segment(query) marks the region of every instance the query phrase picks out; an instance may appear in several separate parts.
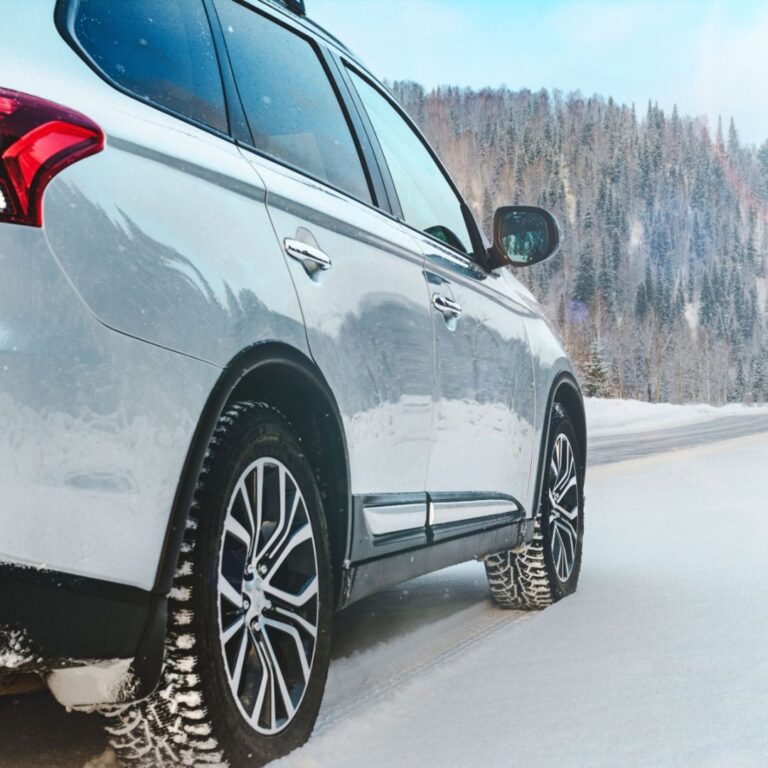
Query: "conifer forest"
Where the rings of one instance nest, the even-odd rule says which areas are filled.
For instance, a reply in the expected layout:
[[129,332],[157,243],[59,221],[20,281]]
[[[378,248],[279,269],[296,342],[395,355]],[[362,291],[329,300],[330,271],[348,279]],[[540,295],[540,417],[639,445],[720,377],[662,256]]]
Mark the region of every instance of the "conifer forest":
[[542,303],[579,368],[586,395],[675,402],[760,402],[768,400],[768,336],[766,332],[766,265],[768,254],[768,141],[760,147],[742,145],[734,122],[709,127],[705,119],[666,113],[652,103],[639,109],[602,98],[543,91],[473,90],[448,87],[427,91],[415,83],[397,82],[391,88],[426,135],[458,183],[489,236],[495,208],[506,203],[547,206],[559,219],[563,236],[562,250],[551,260],[515,273]]

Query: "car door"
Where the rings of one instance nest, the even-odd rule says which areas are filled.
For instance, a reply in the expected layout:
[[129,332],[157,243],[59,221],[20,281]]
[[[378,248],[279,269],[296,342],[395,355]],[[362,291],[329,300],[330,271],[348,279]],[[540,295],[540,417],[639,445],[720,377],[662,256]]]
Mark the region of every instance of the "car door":
[[425,486],[431,435],[434,364],[431,316],[423,276],[424,254],[391,215],[385,215],[388,203],[380,181],[362,160],[364,147],[354,130],[323,49],[279,12],[255,10],[230,0],[215,1],[241,100],[253,139],[243,153],[266,186],[268,208],[278,239],[282,244],[303,312],[309,347],[337,400],[345,427],[356,516],[353,551],[362,556],[383,554],[405,544],[425,544],[426,501]]
[[432,153],[388,97],[360,72],[349,67],[349,77],[376,134],[397,194],[403,222],[408,226],[425,257],[424,277],[430,294],[436,355],[435,410],[427,484],[430,501],[430,524],[435,539],[525,513],[519,501],[527,495],[534,445],[534,371],[526,335],[523,306],[515,300],[514,283],[506,274],[486,271],[474,254],[484,247],[470,214]]

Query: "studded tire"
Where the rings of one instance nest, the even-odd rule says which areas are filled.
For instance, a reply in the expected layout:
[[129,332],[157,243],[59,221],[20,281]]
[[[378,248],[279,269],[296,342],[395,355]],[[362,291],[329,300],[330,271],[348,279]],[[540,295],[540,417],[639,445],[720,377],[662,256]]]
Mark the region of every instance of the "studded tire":
[[[258,403],[236,403],[222,415],[211,441],[191,510],[169,605],[169,621],[164,667],[159,687],[146,700],[104,713],[108,738],[122,765],[140,768],[195,766],[258,767],[282,756],[305,743],[312,730],[322,699],[330,657],[331,607],[331,573],[328,534],[317,483],[299,442],[286,419],[271,407]],[[295,621],[297,640],[287,636],[287,644],[278,648],[277,633],[270,628],[272,642],[258,648],[243,611],[244,641],[235,636],[233,654],[223,639],[224,611],[234,611],[216,586],[223,571],[225,544],[238,544],[228,533],[237,526],[230,521],[244,472],[260,460],[283,467],[279,487],[287,486],[288,475],[304,500],[295,504],[284,535],[294,541],[294,513],[303,516],[302,530],[310,528],[317,572],[310,620],[295,619],[308,625],[316,621],[313,653],[301,697],[295,696],[296,711],[278,732],[266,733],[270,712],[273,726],[281,695],[274,669],[268,673],[268,665],[291,654],[291,642],[295,643],[297,655],[312,639]],[[241,642],[248,644],[239,671],[257,672],[263,666],[261,680],[268,679],[264,695],[267,727],[257,719],[249,721],[245,714],[262,686],[252,683],[243,695],[247,706],[233,692],[232,664],[236,666]],[[266,523],[266,510],[253,540],[264,541],[265,554],[271,545],[266,529],[279,539],[276,523]],[[306,562],[309,556],[303,551],[298,554]],[[291,551],[281,568],[295,555]],[[286,689],[292,698],[295,685]],[[281,576],[284,589],[290,581]],[[264,469],[258,480],[264,485]],[[274,587],[275,594],[288,595]]]
[[[576,591],[581,566],[584,523],[583,476],[579,445],[573,425],[566,412],[557,403],[553,411],[545,459],[542,495],[534,522],[533,539],[529,546],[522,552],[504,551],[486,558],[485,567],[493,599],[500,607],[521,610],[542,609]],[[570,480],[563,480],[563,475],[555,472],[557,447],[563,454],[566,444],[571,452],[573,486],[564,494],[560,493]],[[568,559],[572,561],[569,567],[565,567],[566,547]]]

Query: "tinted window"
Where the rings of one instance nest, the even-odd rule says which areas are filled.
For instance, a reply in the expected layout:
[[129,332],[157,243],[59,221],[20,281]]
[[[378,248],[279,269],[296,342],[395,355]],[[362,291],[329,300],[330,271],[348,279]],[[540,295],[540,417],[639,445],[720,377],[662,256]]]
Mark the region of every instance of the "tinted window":
[[135,0],[119,2],[112,0],[80,0],[77,6],[74,28],[75,38],[109,79],[137,95],[222,131],[227,131],[226,113],[220,73],[202,0]]
[[309,42],[267,18],[230,0],[215,0],[226,38],[231,60],[256,147],[266,153],[367,202],[372,202],[360,158],[339,102],[318,56]]
[[471,240],[462,211],[461,203],[438,166],[421,140],[390,102],[378,91],[354,72],[350,72],[351,76],[364,105],[380,143],[393,179],[406,223],[467,253],[471,252]]

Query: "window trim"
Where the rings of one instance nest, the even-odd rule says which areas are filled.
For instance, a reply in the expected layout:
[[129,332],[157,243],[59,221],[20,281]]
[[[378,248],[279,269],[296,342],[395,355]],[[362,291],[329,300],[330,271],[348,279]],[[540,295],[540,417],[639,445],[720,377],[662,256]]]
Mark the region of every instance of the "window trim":
[[77,55],[85,62],[92,71],[112,88],[138,102],[184,122],[220,138],[232,141],[232,123],[230,106],[221,57],[214,32],[213,25],[207,0],[200,1],[207,20],[220,79],[226,127],[223,131],[210,125],[139,94],[112,79],[96,62],[78,39],[74,31],[75,17],[81,0],[57,0],[54,12],[54,20],[60,34]]
[[398,220],[396,212],[398,206],[397,199],[392,197],[393,191],[387,186],[388,171],[382,168],[383,155],[380,159],[377,153],[378,144],[372,140],[355,101],[355,95],[344,75],[343,68],[336,54],[329,48],[323,47],[323,53],[332,72],[345,110],[354,125],[353,131],[360,144],[364,162],[367,171],[370,175],[376,191],[376,197],[373,207],[378,211],[393,219]]
[[256,13],[305,41],[313,50],[335,96],[340,110],[351,136],[368,188],[370,200],[364,200],[331,182],[285,160],[275,156],[256,146],[253,137],[247,114],[238,86],[221,20],[212,0],[205,0],[206,4],[210,3],[212,17],[211,24],[216,26],[221,36],[222,54],[221,58],[225,58],[225,66],[233,83],[233,98],[237,100],[239,111],[243,114],[247,137],[243,139],[235,139],[235,143],[242,148],[329,188],[356,202],[380,212],[382,203],[386,205],[386,200],[378,201],[383,189],[381,183],[377,184],[369,156],[365,151],[359,133],[362,128],[343,94],[340,83],[332,70],[329,60],[331,55],[326,46],[301,27],[284,18],[282,13],[274,13],[271,7],[257,7],[247,0],[221,0],[239,5],[251,13]]
[[343,46],[332,48],[325,36],[307,28],[280,8],[251,0],[230,0],[253,12],[260,14],[307,41],[315,51],[336,96],[355,145],[371,195],[371,202],[356,197],[348,191],[255,147],[234,74],[222,26],[212,0],[202,0],[212,38],[222,86],[227,131],[223,131],[140,95],[111,79],[86,52],[74,33],[74,19],[80,0],[57,0],[54,12],[55,24],[62,38],[98,77],[118,92],[148,107],[244,149],[329,189],[406,227],[413,232],[432,241],[473,264],[486,269],[485,262],[471,254],[464,253],[405,222],[391,175],[373,127],[347,71],[354,71],[383,96],[401,116],[422,142],[460,201],[475,252],[485,254],[485,245],[473,215],[438,157],[421,132],[402,108],[386,91],[349,53]]
[[[356,62],[343,54],[339,56],[347,87],[351,90],[356,109],[360,112],[371,142],[375,144],[377,157],[380,155],[383,164],[381,171],[384,176],[387,190],[391,189],[396,204],[392,206],[396,211],[395,216],[399,222],[412,231],[434,242],[487,271],[486,249],[476,221],[469,207],[434,150],[411,118],[381,84]],[[400,116],[422,144],[456,196],[471,240],[472,252],[466,253],[410,224],[405,220],[391,173],[379,141],[361,98],[349,76],[350,71],[366,82],[386,100]]]

